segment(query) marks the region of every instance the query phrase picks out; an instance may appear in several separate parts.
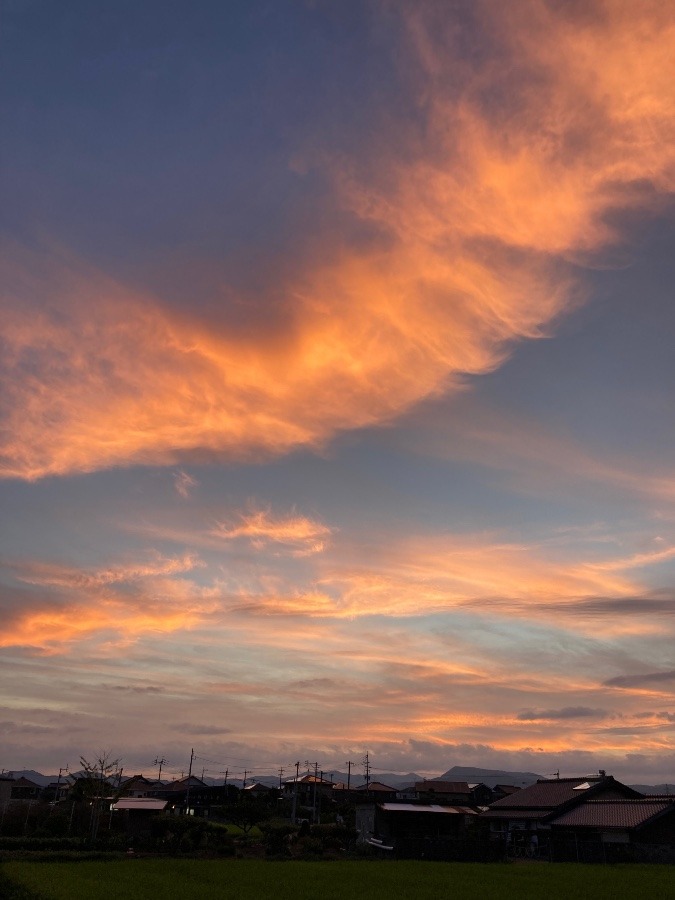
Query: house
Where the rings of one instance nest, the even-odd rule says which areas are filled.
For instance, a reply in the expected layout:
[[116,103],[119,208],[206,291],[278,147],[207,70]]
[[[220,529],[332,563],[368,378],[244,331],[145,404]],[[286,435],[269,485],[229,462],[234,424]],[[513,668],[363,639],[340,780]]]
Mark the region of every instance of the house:
[[121,785],[121,797],[140,798],[146,798],[155,796],[166,788],[166,783],[153,779],[149,779],[141,775],[136,775],[124,780]]
[[62,779],[58,779],[50,782],[44,789],[45,796],[50,802],[55,803],[66,798],[70,790],[71,786],[68,781]]
[[187,776],[164,784],[155,791],[159,798],[170,799],[175,803],[177,797],[186,794],[189,789],[191,793],[195,789],[201,789],[207,787],[206,783],[201,779],[195,776]]
[[252,782],[243,789],[244,795],[261,797],[260,796],[268,796],[270,791],[275,790],[271,787],[261,782]]
[[675,863],[675,796],[651,796],[634,799],[587,799],[550,820],[551,858],[557,861],[612,862],[647,861]]
[[[236,800],[242,792],[235,785],[208,785],[204,783],[200,786],[191,786],[190,793],[190,808],[195,816],[204,817],[211,815],[212,807],[221,807]],[[185,801],[188,793],[184,792],[164,795],[170,801],[172,808]]]
[[330,798],[333,792],[334,784],[331,780],[318,776],[308,774],[298,779],[290,779],[284,783],[284,796],[291,799],[297,791],[297,801],[300,806],[312,806],[315,797],[319,795]]
[[361,802],[366,796],[370,797],[378,802],[384,802],[388,800],[395,800],[397,796],[397,789],[381,782],[372,781],[367,784],[361,785],[353,789],[356,795],[356,801]]
[[540,779],[535,783],[492,803],[481,815],[490,822],[490,828],[493,839],[501,839],[506,847],[530,843],[532,834],[536,833],[540,853],[549,853],[550,820],[591,799],[637,799],[643,797],[639,792],[603,773],[597,776],[570,778]]
[[150,798],[126,797],[118,800],[110,804],[111,818],[114,814],[116,820],[121,821],[126,831],[131,832],[142,831],[147,826],[148,820],[165,812],[169,806],[168,801]]
[[492,797],[492,802],[511,795],[522,789],[520,786],[505,784],[496,784],[492,789],[493,799]]
[[489,786],[481,782],[482,783],[469,783],[468,786],[470,793],[471,801],[471,805],[479,806],[481,807],[489,805],[493,800],[497,799],[493,794],[493,792]]
[[471,805],[474,801],[471,790],[467,782],[453,782],[438,780],[426,780],[415,783],[414,788],[416,799],[428,803],[441,803]]
[[23,776],[12,780],[11,787],[11,793],[10,797],[11,801],[34,801],[38,800],[42,791],[41,786]]
[[0,807],[4,810],[9,803],[11,798],[11,790],[14,779],[8,776],[0,775]]
[[362,828],[360,839],[382,854],[400,858],[437,859],[461,858],[464,852],[468,821],[479,814],[468,807],[433,804],[421,804],[384,802],[376,805],[370,833],[364,835]]

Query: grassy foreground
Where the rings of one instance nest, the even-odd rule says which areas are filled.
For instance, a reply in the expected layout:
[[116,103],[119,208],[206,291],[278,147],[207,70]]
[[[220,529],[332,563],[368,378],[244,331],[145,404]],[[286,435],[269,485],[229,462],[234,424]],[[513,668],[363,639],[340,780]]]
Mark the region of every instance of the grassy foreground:
[[[204,861],[195,860],[153,859],[106,862],[56,863],[7,862],[2,868],[5,877],[22,889],[49,900],[174,900],[302,900],[433,900],[450,897],[461,900],[592,900],[614,900],[618,896],[629,897],[675,898],[675,868],[667,866],[599,866],[568,864],[446,864],[442,863],[353,861],[337,862],[273,862],[246,860]],[[31,897],[21,892],[16,897]]]

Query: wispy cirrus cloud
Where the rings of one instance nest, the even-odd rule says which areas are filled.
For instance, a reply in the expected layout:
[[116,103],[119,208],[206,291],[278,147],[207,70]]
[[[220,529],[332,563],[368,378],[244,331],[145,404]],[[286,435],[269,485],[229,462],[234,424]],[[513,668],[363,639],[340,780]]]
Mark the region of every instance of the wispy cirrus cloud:
[[137,640],[147,634],[166,634],[193,627],[221,606],[223,590],[217,585],[203,587],[183,575],[204,564],[193,554],[173,558],[151,553],[144,562],[133,561],[91,570],[33,560],[14,564],[10,569],[15,578],[41,589],[37,593],[24,592],[17,603],[16,591],[1,589],[0,598],[6,614],[0,633],[0,646],[34,648],[46,653],[69,653],[74,644],[94,638],[102,644],[121,646]]
[[174,487],[177,493],[184,499],[188,499],[193,491],[199,484],[199,483],[195,477],[182,470],[179,470],[173,474],[174,483]]
[[327,542],[333,532],[327,525],[302,515],[274,516],[270,509],[259,509],[240,513],[235,521],[227,522],[220,522],[210,531],[211,535],[226,541],[244,539],[257,549],[262,549],[271,545],[280,545],[288,547],[296,555],[306,555],[322,552],[326,547]]
[[[555,547],[553,552],[543,544],[537,547],[513,543],[490,534],[449,534],[386,540],[380,545],[368,545],[364,560],[357,557],[342,565],[333,557],[321,562],[315,577],[313,591],[305,595],[279,591],[272,595],[248,598],[248,609],[271,612],[352,618],[366,616],[416,616],[466,608],[480,612],[481,608],[494,615],[503,607],[503,614],[519,613],[525,616],[559,617],[562,601],[567,602],[572,610],[577,602],[583,603],[588,597],[609,596],[616,599],[634,597],[638,583],[623,573],[630,565],[587,564],[562,558]],[[546,612],[549,604],[555,607],[555,611]]]
[[675,690],[675,669],[669,670],[628,675],[617,676],[606,681],[604,686],[617,688],[662,691],[665,687],[666,691],[669,685],[673,685]]
[[607,717],[608,713],[606,710],[581,706],[571,706],[558,709],[549,709],[535,710],[537,709],[524,710],[517,715],[517,719],[521,721],[545,721],[570,720],[590,718],[595,719],[602,719]]
[[494,2],[477,3],[471,19],[491,53],[466,53],[471,40],[444,7],[428,3],[394,6],[412,116],[390,115],[375,123],[373,140],[347,158],[320,151],[307,155],[333,178],[332,207],[344,209],[355,230],[367,223],[371,236],[357,247],[345,234],[327,234],[321,254],[296,246],[294,262],[263,298],[283,310],[276,325],[252,335],[215,323],[197,310],[180,316],[158,300],[62,255],[50,263],[18,251],[3,263],[2,333],[4,345],[2,410],[8,424],[0,451],[3,475],[27,479],[132,464],[174,464],[193,458],[239,459],[281,454],[299,446],[318,448],[342,430],[386,423],[425,397],[460,389],[466,376],[494,371],[517,340],[540,337],[579,297],[565,263],[593,253],[618,237],[616,210],[655,207],[657,196],[674,188],[675,31],[666,6],[653,1],[631,6],[614,0],[594,4],[582,15],[578,8],[524,1],[507,9]]
[[203,737],[218,736],[232,733],[232,728],[206,724],[177,723],[173,723],[169,726],[171,730],[186,734]]
[[53,563],[36,560],[15,561],[7,564],[7,568],[19,580],[26,583],[45,586],[82,589],[133,581],[161,576],[168,576],[188,572],[205,565],[196,554],[186,553],[178,557],[166,557],[155,551],[150,551],[144,560],[124,562],[108,567],[85,569],[61,563]]
[[534,419],[511,411],[507,414],[497,408],[483,404],[472,397],[468,400],[460,398],[446,415],[439,415],[434,408],[410,415],[409,422],[412,428],[394,439],[403,447],[420,454],[477,465],[492,469],[508,479],[509,486],[523,492],[544,496],[569,495],[571,491],[588,494],[589,487],[603,489],[611,496],[639,497],[666,505],[675,502],[675,473],[667,466],[651,460],[639,460],[622,455],[611,448],[594,452],[567,433],[558,432]]

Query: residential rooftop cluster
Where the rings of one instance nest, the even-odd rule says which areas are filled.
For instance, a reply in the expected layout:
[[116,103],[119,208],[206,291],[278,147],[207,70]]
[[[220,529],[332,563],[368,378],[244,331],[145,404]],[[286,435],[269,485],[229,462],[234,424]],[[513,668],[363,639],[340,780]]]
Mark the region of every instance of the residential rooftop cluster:
[[4,821],[16,821],[18,808],[28,824],[32,805],[69,812],[72,820],[76,806],[88,798],[90,823],[107,815],[107,826],[138,835],[155,816],[183,816],[212,821],[231,816],[234,809],[256,813],[262,820],[275,817],[291,826],[351,826],[357,843],[376,855],[395,858],[445,859],[523,857],[552,861],[644,861],[675,862],[675,793],[646,794],[603,772],[575,777],[540,778],[528,785],[424,779],[396,786],[370,779],[354,784],[310,771],[273,784],[254,779],[239,786],[230,783],[210,784],[193,774],[169,781],[140,774],[125,777],[88,771],[51,777],[10,772],[0,775],[0,837]]

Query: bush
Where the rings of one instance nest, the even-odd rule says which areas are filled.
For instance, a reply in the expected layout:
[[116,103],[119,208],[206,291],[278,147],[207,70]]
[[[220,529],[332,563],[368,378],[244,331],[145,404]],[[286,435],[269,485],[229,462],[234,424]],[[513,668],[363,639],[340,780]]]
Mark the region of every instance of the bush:
[[83,844],[82,840],[78,838],[58,837],[4,837],[0,838],[0,851],[9,850],[14,851],[18,850],[37,851],[64,850],[76,850],[82,848]]
[[260,829],[263,835],[263,841],[267,855],[277,858],[285,858],[290,856],[290,846],[291,840],[298,832],[298,827],[287,823],[279,824],[274,824],[268,823],[260,825]]
[[318,838],[322,841],[325,848],[334,850],[339,849],[345,850],[350,849],[355,845],[358,834],[356,830],[345,825],[329,824],[324,825],[316,825],[312,826],[310,832],[312,837]]

